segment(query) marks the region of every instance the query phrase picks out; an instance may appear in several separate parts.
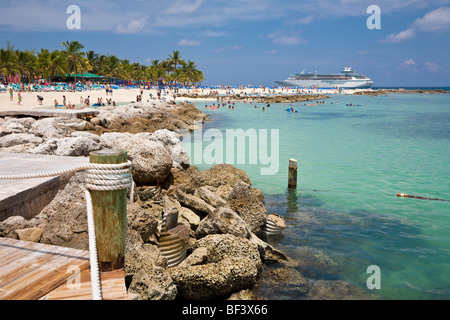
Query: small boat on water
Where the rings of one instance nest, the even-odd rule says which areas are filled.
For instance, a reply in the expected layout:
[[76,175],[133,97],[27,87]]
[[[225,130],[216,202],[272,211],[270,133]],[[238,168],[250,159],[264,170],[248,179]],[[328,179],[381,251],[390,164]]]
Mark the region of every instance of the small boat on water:
[[346,106],[361,106],[363,105],[357,104],[346,104]]

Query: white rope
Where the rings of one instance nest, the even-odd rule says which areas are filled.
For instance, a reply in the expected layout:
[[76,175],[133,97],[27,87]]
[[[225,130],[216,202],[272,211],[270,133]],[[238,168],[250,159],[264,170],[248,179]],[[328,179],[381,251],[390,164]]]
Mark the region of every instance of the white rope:
[[89,190],[102,191],[111,191],[131,188],[131,196],[134,197],[134,191],[131,170],[132,164],[129,160],[126,163],[118,164],[101,164],[91,163],[77,166],[67,169],[43,173],[39,173],[12,175],[0,175],[0,180],[11,179],[29,179],[55,176],[85,170],[87,170],[85,195],[87,207],[87,213],[90,255],[92,300],[103,300],[97,253],[95,229],[92,200],[91,195]]
[[88,232],[89,238],[89,249],[91,272],[91,282],[92,300],[101,300],[103,299],[101,283],[99,269],[98,264],[98,260],[96,242],[95,228],[93,212],[92,200],[91,196],[90,191],[86,189],[85,194],[87,206]]

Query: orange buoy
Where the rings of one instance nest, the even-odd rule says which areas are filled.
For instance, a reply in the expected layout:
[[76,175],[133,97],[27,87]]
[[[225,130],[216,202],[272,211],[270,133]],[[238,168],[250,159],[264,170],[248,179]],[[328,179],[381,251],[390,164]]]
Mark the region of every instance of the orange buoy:
[[398,193],[397,196],[400,197],[408,197],[408,195],[404,193]]

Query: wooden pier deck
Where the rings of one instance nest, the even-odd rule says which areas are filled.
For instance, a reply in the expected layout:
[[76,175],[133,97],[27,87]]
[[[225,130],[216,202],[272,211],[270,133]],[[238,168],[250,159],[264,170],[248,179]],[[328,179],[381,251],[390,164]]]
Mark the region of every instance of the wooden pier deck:
[[[92,300],[91,292],[90,275],[89,252],[75,249],[42,244],[5,238],[0,238],[0,300]],[[117,270],[101,274],[103,300],[127,300],[127,295],[123,270]]]

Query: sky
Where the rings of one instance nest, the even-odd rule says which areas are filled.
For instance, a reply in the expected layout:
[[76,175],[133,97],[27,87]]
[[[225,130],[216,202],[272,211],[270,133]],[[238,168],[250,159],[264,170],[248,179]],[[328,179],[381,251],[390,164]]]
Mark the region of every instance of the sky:
[[[175,50],[180,51],[183,59],[194,61],[199,69],[205,73],[205,85],[275,85],[274,80],[284,80],[290,75],[303,70],[322,73],[338,73],[347,66],[371,78],[375,86],[450,86],[450,0],[419,1],[415,0],[193,0],[129,0],[125,1],[103,0],[9,0],[0,0],[0,47],[6,47],[8,42],[18,50],[62,49],[62,42],[76,40],[84,45],[86,51],[92,50],[101,54],[113,54],[120,58],[147,65],[154,59],[164,60]],[[78,6],[80,14],[70,9],[70,6]],[[79,22],[79,29],[73,28],[75,22]],[[375,5],[380,11],[372,10]]]

